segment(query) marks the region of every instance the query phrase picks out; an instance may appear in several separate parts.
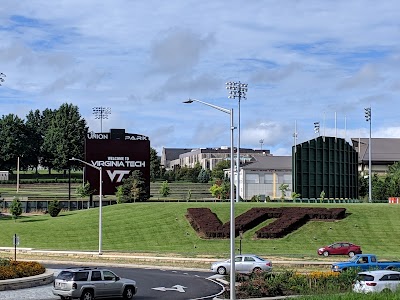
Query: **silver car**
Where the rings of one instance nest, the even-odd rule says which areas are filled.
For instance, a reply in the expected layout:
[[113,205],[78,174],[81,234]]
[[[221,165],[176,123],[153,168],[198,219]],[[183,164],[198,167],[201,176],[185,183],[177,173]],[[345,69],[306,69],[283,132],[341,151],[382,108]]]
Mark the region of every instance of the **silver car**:
[[68,299],[78,298],[82,300],[90,300],[102,298],[122,298],[127,300],[132,299],[137,292],[136,282],[134,280],[121,278],[111,271],[107,269],[88,267],[83,267],[81,268],[76,268],[66,269],[60,272],[53,282],[53,287],[52,292],[63,300]]
[[396,291],[400,286],[400,272],[388,270],[374,270],[372,271],[366,271],[358,273],[353,286],[353,291],[359,293],[381,292],[385,291],[392,292]]
[[[243,255],[239,255],[235,256],[235,271],[239,273],[250,273],[258,271],[266,271],[270,272],[272,269],[272,263],[270,260],[266,260],[256,255],[250,254],[245,254]],[[215,262],[211,264],[211,271],[212,271],[221,275],[224,275],[230,272],[230,259],[223,261]]]

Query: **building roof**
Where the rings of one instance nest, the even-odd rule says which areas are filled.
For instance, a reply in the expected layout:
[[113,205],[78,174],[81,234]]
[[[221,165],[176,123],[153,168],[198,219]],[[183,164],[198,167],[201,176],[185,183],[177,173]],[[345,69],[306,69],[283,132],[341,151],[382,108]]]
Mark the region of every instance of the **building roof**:
[[179,155],[183,154],[184,153],[191,152],[192,150],[192,148],[163,148],[163,153],[165,157],[166,160],[169,161],[177,159],[179,159]]
[[254,161],[242,167],[242,169],[247,170],[292,170],[292,156],[271,156],[257,155],[253,155]]
[[[392,163],[400,161],[400,139],[396,138],[371,138],[371,163],[375,164],[384,163]],[[359,162],[366,163],[369,161],[369,151],[368,147],[369,143],[369,138],[351,138],[354,147],[358,149],[359,157]]]

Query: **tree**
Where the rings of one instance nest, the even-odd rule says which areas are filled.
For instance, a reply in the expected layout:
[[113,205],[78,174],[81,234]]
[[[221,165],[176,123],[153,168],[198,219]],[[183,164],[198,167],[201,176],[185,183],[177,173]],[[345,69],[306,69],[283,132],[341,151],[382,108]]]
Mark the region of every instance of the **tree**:
[[24,157],[27,152],[29,148],[29,141],[27,138],[27,132],[26,127],[22,119],[17,116],[13,114],[3,116],[0,120],[0,170],[7,170],[11,171],[16,169],[18,157]]
[[149,194],[147,189],[141,172],[135,169],[128,178],[123,179],[122,187],[116,190],[121,199],[121,203],[129,202],[144,201],[148,201]]
[[323,202],[325,198],[325,193],[323,189],[320,194],[320,201]]
[[18,197],[14,197],[14,198],[10,206],[10,212],[12,216],[15,220],[22,214],[22,203],[20,202]]
[[88,129],[86,126],[86,121],[81,118],[78,107],[71,104],[64,103],[54,113],[44,137],[44,141],[42,149],[47,153],[51,153],[52,156],[48,165],[53,167],[57,170],[65,170],[69,165],[69,158],[74,157],[82,159],[84,152],[84,142]]
[[202,169],[201,169],[200,173],[199,173],[197,181],[200,183],[208,183],[210,179],[210,172],[208,170]]
[[97,190],[94,189],[92,190],[89,182],[88,181],[83,185],[78,185],[76,189],[76,194],[81,198],[89,197],[91,195]]
[[230,183],[226,181],[221,180],[217,180],[214,185],[210,187],[210,192],[212,195],[214,197],[221,200],[225,200],[229,198],[230,192]]
[[214,179],[221,179],[221,180],[225,178],[224,171],[225,169],[229,169],[230,167],[230,161],[228,160],[223,160],[219,162],[218,162],[214,168],[213,167],[212,174],[211,174]]
[[281,191],[281,198],[279,199],[283,200],[285,199],[287,190],[288,190],[288,186],[289,188],[288,184],[283,184],[283,183],[279,186],[279,190]]
[[165,181],[161,184],[160,191],[159,189],[160,194],[164,197],[167,197],[170,193],[170,188],[168,182],[169,181]]
[[29,147],[27,147],[27,152],[24,158],[25,163],[30,167],[34,168],[37,174],[39,165],[42,157],[41,148],[43,144],[43,125],[42,127],[43,120],[43,116],[39,110],[32,111],[32,109],[26,117],[25,125],[27,132],[27,138],[29,142]]
[[154,148],[150,148],[150,177],[152,182],[155,182],[156,179],[161,178],[161,160],[159,156],[158,157],[157,152]]
[[49,203],[48,211],[51,217],[57,217],[59,214],[61,210],[61,206],[58,200],[54,200]]
[[291,196],[293,200],[294,200],[298,199],[301,195],[295,192],[294,193],[293,191]]

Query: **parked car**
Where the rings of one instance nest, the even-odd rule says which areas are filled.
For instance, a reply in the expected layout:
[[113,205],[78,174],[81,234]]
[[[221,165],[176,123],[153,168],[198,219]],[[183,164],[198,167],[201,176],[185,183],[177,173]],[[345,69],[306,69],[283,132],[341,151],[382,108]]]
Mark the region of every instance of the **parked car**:
[[396,269],[400,268],[400,261],[382,261],[378,262],[377,257],[373,254],[357,254],[348,261],[344,262],[340,262],[332,264],[331,270],[335,272],[341,272],[347,270],[351,268],[357,268],[366,271],[372,269],[389,270]]
[[361,247],[352,243],[346,242],[337,242],[330,245],[322,247],[317,250],[318,255],[323,255],[327,257],[327,256],[332,255],[349,255],[347,256],[352,257],[356,254],[362,254],[362,252]]
[[[250,254],[246,254],[244,255],[239,255],[235,256],[235,271],[239,273],[250,273],[258,271],[268,271],[268,272],[272,270],[272,263],[270,260],[266,260],[256,255]],[[231,264],[230,260],[221,261],[212,263],[211,268],[212,271],[222,275],[229,273]]]
[[135,280],[121,278],[111,271],[107,269],[88,267],[83,267],[81,268],[74,268],[62,270],[55,279],[53,283],[53,287],[52,291],[54,295],[60,296],[62,300],[66,299],[79,298],[82,300],[90,300],[102,298],[122,298],[127,300],[132,299],[137,292],[137,286]]
[[356,278],[353,284],[353,291],[359,293],[379,292],[388,291],[393,292],[399,287],[400,283],[400,272],[388,270],[375,270],[371,271],[366,271],[358,273]]

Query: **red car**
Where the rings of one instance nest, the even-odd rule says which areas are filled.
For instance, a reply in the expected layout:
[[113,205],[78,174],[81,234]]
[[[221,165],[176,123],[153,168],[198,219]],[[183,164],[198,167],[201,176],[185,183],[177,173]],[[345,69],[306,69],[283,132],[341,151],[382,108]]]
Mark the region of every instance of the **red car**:
[[347,242],[338,242],[330,245],[319,248],[317,252],[319,256],[320,255],[328,256],[331,255],[349,255],[347,256],[352,257],[356,254],[362,254],[362,251],[360,246]]

